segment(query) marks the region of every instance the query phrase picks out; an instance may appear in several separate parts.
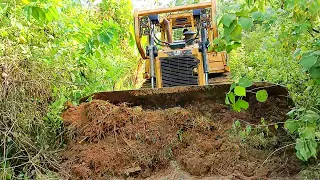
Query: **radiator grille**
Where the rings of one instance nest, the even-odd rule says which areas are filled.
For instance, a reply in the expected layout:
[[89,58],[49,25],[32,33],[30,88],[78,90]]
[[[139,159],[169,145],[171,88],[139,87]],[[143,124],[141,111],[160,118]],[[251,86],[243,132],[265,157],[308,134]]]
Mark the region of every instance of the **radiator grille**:
[[172,56],[170,57],[160,58],[161,63],[162,79],[163,87],[181,86],[188,85],[197,85],[198,83],[198,76],[193,74],[193,69],[197,67],[199,62],[194,56]]

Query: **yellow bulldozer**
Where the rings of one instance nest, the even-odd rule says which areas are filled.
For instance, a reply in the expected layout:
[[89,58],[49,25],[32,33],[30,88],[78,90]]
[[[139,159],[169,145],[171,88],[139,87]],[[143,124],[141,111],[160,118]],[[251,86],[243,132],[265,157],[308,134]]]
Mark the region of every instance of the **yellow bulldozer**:
[[[212,0],[211,2],[161,9],[141,11],[135,11],[134,15],[135,29],[135,35],[136,43],[142,58],[146,61],[144,78],[151,84],[151,88],[171,87],[175,86],[198,85],[209,85],[209,75],[213,74],[230,72],[227,63],[227,54],[213,51],[208,53],[208,48],[210,44],[218,35],[217,24],[215,20],[216,12],[216,1]],[[148,42],[147,48],[142,46],[141,41],[143,36],[147,36]]]
[[[151,10],[134,11],[134,22],[136,45],[145,63],[145,67],[144,78],[147,80],[142,89],[125,91],[101,92],[93,94],[90,99],[95,99],[106,100],[114,104],[126,102],[134,106],[140,106],[150,108],[163,108],[193,104],[200,101],[204,102],[211,101],[225,102],[225,95],[229,92],[231,83],[230,82],[214,83],[211,77],[215,78],[217,74],[229,73],[230,69],[227,62],[228,61],[227,54],[223,52],[216,52],[213,48],[209,48],[212,41],[218,37],[218,29],[216,21],[216,0],[209,2],[176,7]],[[263,83],[255,83],[250,87],[246,99],[250,99],[255,96],[255,92],[261,89],[267,90],[269,97],[273,96],[284,98],[288,96],[286,88],[274,84],[262,82]],[[143,37],[147,37],[147,42],[146,46],[142,45],[142,41]],[[84,101],[89,97],[81,99]]]

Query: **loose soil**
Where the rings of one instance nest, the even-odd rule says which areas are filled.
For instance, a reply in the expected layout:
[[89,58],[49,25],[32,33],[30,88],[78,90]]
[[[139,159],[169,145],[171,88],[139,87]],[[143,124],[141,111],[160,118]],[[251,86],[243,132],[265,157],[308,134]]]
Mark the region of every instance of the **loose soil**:
[[294,146],[278,151],[268,158],[269,154],[276,149],[285,145],[287,140],[282,138],[281,134],[285,133],[280,126],[277,130],[271,126],[267,129],[265,127],[252,131],[250,137],[244,139],[238,138],[239,130],[233,127],[234,121],[238,120],[254,125],[260,124],[262,117],[266,123],[282,122],[286,119],[285,114],[289,110],[287,104],[276,98],[269,98],[266,103],[250,102],[250,107],[247,111],[239,113],[230,110],[227,106],[212,101],[201,102],[183,107],[178,107],[162,109],[144,109],[138,105],[133,107],[125,103],[115,105],[106,101],[96,100],[68,108],[62,115],[68,133],[66,137],[67,147],[62,154],[62,164],[71,175],[70,179],[122,179],[126,178],[169,179],[248,179],[287,178],[292,179],[300,170],[300,164],[294,155]]

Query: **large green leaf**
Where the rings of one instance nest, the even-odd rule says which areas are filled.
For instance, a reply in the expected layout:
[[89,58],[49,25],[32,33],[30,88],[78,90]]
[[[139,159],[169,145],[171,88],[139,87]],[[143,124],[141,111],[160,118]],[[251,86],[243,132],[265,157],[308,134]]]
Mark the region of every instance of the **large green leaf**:
[[295,120],[287,120],[284,125],[285,128],[291,133],[293,133],[297,131],[299,127],[299,121]]
[[238,21],[239,24],[241,25],[242,29],[246,30],[250,29],[253,25],[253,19],[251,18],[240,17]]
[[267,100],[268,96],[268,94],[266,90],[259,90],[256,94],[256,99],[260,102],[265,102]]
[[229,27],[225,26],[224,24],[223,28],[224,26],[224,36],[226,41],[229,42],[230,42],[232,38],[231,35],[231,34],[235,28],[237,24],[237,22],[235,19],[230,25]]
[[231,33],[230,35],[232,39],[232,40],[236,41],[240,41],[242,37],[242,36],[241,32],[242,34],[242,29],[240,25],[238,24],[237,24],[234,29]]
[[235,95],[240,96],[246,96],[246,89],[245,88],[240,86],[236,86],[234,90],[235,94]]
[[36,7],[32,7],[32,14],[33,18],[36,18],[34,19],[39,20],[39,15],[38,8]]
[[314,139],[315,137],[315,128],[311,127],[305,127],[302,131],[300,137],[302,137],[308,139]]
[[252,81],[250,79],[243,77],[245,78],[241,78],[238,82],[239,86],[241,86],[245,88],[250,87],[252,85]]
[[234,20],[236,19],[236,14],[225,14],[221,19],[219,23],[220,24],[221,23],[227,27],[230,27],[230,25],[233,21]]
[[320,67],[311,67],[310,70],[310,74],[311,78],[316,79],[320,79]]
[[242,109],[243,109],[247,110],[249,107],[249,103],[244,100],[240,99],[238,101],[237,99],[236,105],[240,107]]
[[317,60],[317,56],[311,55],[313,56],[303,56],[300,62],[303,67],[305,70],[309,70],[312,66],[316,64]]

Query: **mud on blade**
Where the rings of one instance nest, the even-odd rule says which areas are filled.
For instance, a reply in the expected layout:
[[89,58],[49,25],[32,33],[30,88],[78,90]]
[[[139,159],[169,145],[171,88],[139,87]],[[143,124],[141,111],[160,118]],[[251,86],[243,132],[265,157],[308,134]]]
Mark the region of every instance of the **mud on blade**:
[[[155,109],[156,108],[168,108],[178,106],[184,106],[199,102],[212,101],[217,102],[223,104],[225,100],[225,96],[229,91],[231,84],[220,84],[218,85],[196,86],[187,86],[175,87],[152,89],[144,89],[124,91],[102,92],[96,93],[91,96],[87,97],[81,99],[81,102],[85,102],[89,98],[108,101],[114,104],[124,103],[125,102],[133,106],[141,106],[145,108]],[[284,87],[279,85],[268,83],[255,83],[249,88],[247,88],[247,96],[245,99],[251,103],[255,101],[255,92],[264,88],[268,93],[269,98],[277,98],[279,101],[284,102],[289,106],[292,102],[288,95],[288,90]]]

